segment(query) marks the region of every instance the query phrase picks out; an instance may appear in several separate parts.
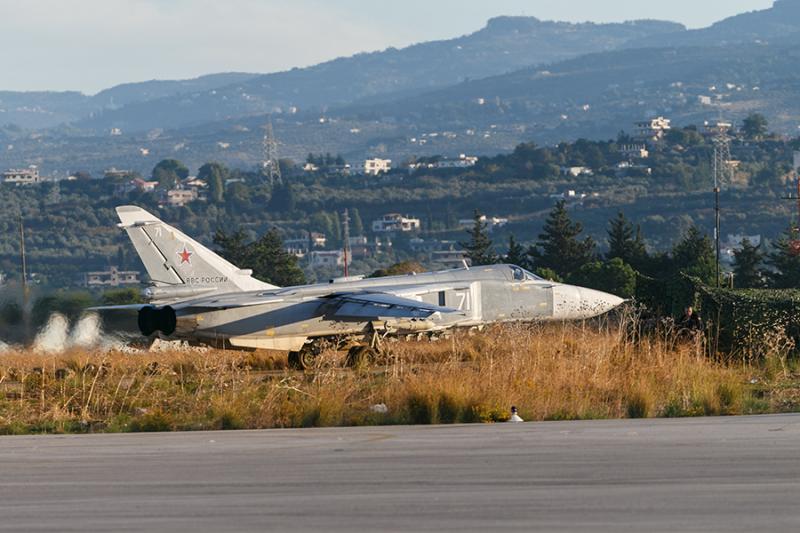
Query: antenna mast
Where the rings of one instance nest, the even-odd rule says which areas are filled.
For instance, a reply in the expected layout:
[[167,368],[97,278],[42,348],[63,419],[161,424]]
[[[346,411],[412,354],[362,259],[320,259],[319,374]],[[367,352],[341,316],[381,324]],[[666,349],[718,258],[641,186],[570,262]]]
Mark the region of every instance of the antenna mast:
[[713,126],[712,130],[714,133],[713,144],[714,148],[713,159],[714,194],[715,196],[715,227],[714,234],[716,258],[715,260],[716,270],[716,287],[720,287],[721,268],[720,264],[721,258],[721,224],[720,191],[721,185],[726,182],[730,183],[731,156],[730,147],[730,138],[728,134],[731,124],[720,120]]
[[262,173],[269,181],[271,188],[277,183],[282,183],[282,178],[279,161],[278,150],[278,143],[275,137],[271,120],[264,126],[265,134],[263,140],[263,150]]
[[348,209],[345,209],[343,213],[343,219],[344,261],[344,274],[345,278],[349,277],[349,251],[350,246],[349,229],[349,221],[350,221]]

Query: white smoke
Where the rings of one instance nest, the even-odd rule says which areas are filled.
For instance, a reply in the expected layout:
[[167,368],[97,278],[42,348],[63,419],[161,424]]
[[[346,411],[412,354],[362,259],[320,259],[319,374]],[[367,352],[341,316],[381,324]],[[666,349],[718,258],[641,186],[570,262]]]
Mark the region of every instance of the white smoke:
[[0,341],[0,354],[2,354],[10,350],[11,347],[6,343],[2,341]]
[[47,323],[39,332],[34,340],[33,347],[35,351],[51,353],[64,351],[68,343],[68,333],[69,325],[65,316],[59,313],[53,313],[50,317]]
[[83,347],[91,347],[97,345],[101,338],[101,321],[99,316],[95,313],[90,313],[82,316],[74,326],[71,333],[68,341],[70,346]]

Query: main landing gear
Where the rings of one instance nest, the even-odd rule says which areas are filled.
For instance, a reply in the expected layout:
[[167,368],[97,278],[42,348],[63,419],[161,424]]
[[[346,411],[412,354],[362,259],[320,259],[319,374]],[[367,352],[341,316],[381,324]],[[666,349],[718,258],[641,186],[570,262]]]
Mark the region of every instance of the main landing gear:
[[383,335],[373,330],[357,342],[352,338],[333,340],[319,339],[307,344],[299,351],[290,352],[288,360],[291,368],[302,370],[310,370],[316,366],[318,356],[327,348],[331,348],[337,351],[347,351],[346,366],[356,369],[364,368],[389,357],[389,352],[383,341]]

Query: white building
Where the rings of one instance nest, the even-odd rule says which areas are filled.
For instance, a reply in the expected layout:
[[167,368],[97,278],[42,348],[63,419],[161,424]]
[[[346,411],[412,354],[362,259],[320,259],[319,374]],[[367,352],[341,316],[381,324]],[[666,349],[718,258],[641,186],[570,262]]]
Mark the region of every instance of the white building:
[[106,271],[87,272],[84,276],[84,282],[87,287],[117,287],[125,285],[136,285],[140,284],[140,273],[137,271],[120,271],[117,266],[112,266]]
[[30,165],[27,169],[9,169],[3,173],[3,182],[5,183],[17,185],[28,185],[40,183],[45,180],[40,176],[38,168],[34,165]]
[[[496,228],[502,227],[508,224],[509,221],[508,218],[492,217],[490,218],[485,215],[480,216],[480,221],[486,225],[487,230],[491,232]],[[463,219],[459,220],[459,225],[464,228],[473,228],[475,221],[473,217],[469,219]]]
[[649,141],[657,141],[661,139],[667,131],[671,130],[671,120],[661,116],[652,119],[636,123],[636,134],[638,138]]
[[364,161],[363,173],[367,175],[371,175],[376,176],[382,173],[390,172],[391,168],[391,159],[383,159],[375,158],[373,159],[368,159]]
[[438,168],[442,169],[453,168],[467,168],[475,166],[480,158],[473,156],[468,156],[465,154],[460,154],[458,159],[443,159],[432,164],[432,168]]
[[577,177],[582,176],[592,176],[594,173],[592,169],[588,167],[580,166],[573,166],[571,167],[560,167],[560,173],[565,176]]
[[313,267],[338,267],[344,265],[344,253],[340,250],[335,250],[331,251],[313,251],[309,253],[310,261],[310,265]]
[[394,213],[388,214],[372,222],[372,231],[376,233],[405,232],[417,231],[421,229],[421,221],[417,218],[409,218],[399,214]]
[[181,207],[198,199],[199,197],[199,192],[197,188],[193,187],[189,188],[179,188],[168,190],[166,194],[166,204],[176,207]]
[[629,158],[644,159],[649,158],[649,152],[645,144],[634,144],[632,145],[622,145],[619,150],[622,154]]
[[432,264],[433,263],[447,269],[462,267],[465,261],[469,262],[466,257],[464,250],[458,250],[454,248],[451,249],[432,252],[430,256]]

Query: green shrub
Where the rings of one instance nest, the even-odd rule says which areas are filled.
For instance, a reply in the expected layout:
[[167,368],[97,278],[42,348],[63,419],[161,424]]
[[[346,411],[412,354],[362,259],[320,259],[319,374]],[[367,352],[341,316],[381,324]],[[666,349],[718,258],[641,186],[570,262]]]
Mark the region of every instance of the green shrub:
[[643,418],[647,418],[649,413],[649,401],[642,393],[637,392],[631,394],[628,398],[626,404],[626,413],[627,417],[632,419]]

